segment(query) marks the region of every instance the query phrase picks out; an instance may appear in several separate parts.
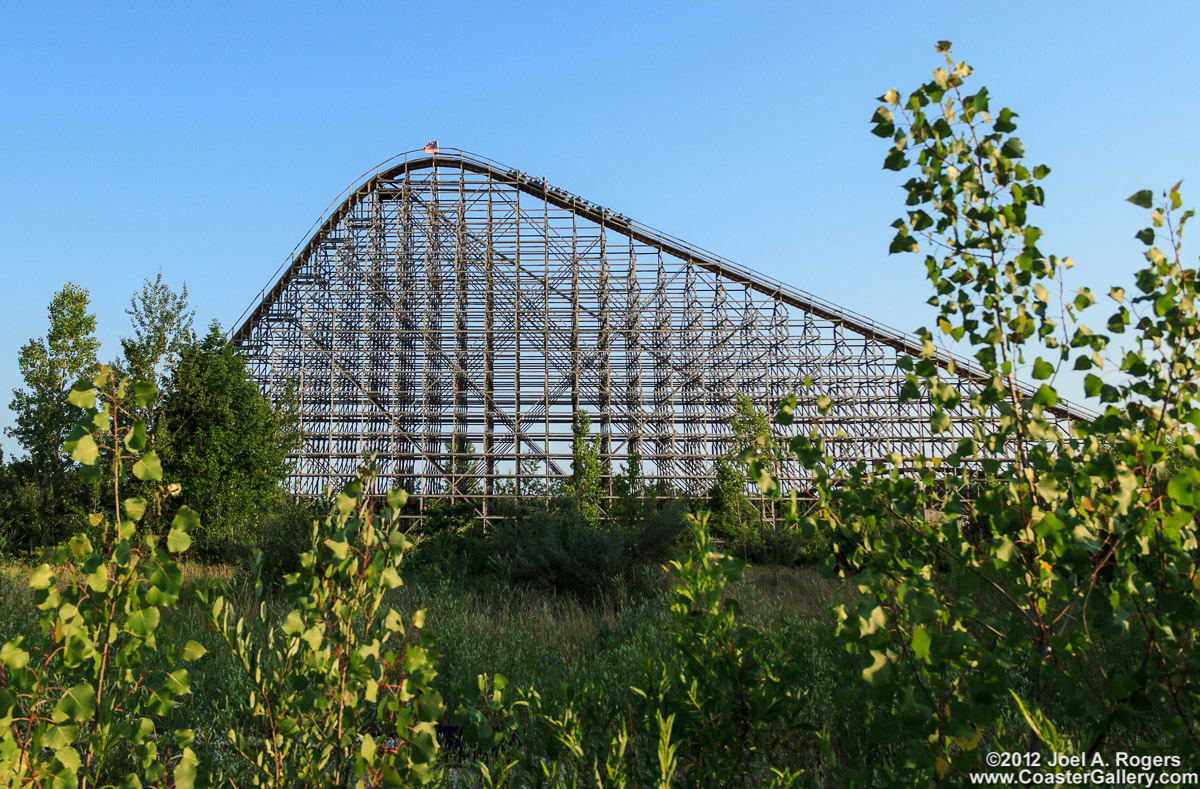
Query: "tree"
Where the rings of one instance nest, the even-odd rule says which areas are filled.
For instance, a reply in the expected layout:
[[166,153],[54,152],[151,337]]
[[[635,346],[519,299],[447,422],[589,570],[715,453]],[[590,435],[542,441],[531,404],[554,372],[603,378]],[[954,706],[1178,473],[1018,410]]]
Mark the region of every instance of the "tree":
[[590,419],[587,411],[580,409],[575,416],[572,427],[573,436],[572,447],[572,473],[566,489],[567,496],[576,502],[581,516],[587,524],[598,525],[604,516],[602,504],[602,479],[603,469],[600,459],[600,436],[590,437]]
[[751,445],[758,449],[756,456],[763,471],[768,474],[775,473],[776,465],[773,455],[773,440],[768,416],[754,406],[750,398],[743,394],[737,394],[734,405],[735,412],[730,424],[733,435],[731,450],[715,462],[715,481],[709,493],[709,503],[712,513],[709,523],[709,530],[722,539],[752,540],[761,529],[762,515],[746,494],[748,481],[745,466],[739,457],[740,450]]
[[255,528],[278,501],[290,469],[289,455],[300,445],[295,415],[287,407],[277,408],[265,398],[247,372],[245,361],[226,339],[215,321],[204,340],[183,347],[172,375],[170,390],[161,404],[163,422],[171,437],[170,447],[162,447],[164,465],[183,488],[181,500],[201,513],[207,525],[199,547],[211,549],[221,540],[255,545]]
[[[1117,309],[1105,323],[1110,334],[1134,333],[1120,348],[1076,320],[1095,300],[1085,287],[1059,307],[1051,299],[1070,260],[1041,252],[1042,231],[1029,222],[1029,212],[1043,203],[1047,166],[1028,166],[1011,109],[992,110],[987,90],[963,91],[971,67],[950,59],[948,42],[938,43],[947,65],[905,99],[893,88],[880,99],[873,133],[891,141],[884,168],[909,174],[905,215],[896,220],[891,252],[925,252],[924,266],[935,292],[937,331],[919,330],[925,352],[900,361],[908,376],[901,396],[928,406],[932,433],[949,431],[952,417],[973,428],[945,458],[891,456],[872,467],[837,468],[819,440],[797,435],[788,447],[815,476],[820,509],[803,520],[809,534],[840,533],[856,545],[829,569],[842,572],[861,596],[838,609],[837,633],[852,676],[862,676],[869,705],[864,725],[888,757],[846,767],[845,784],[957,785],[991,753],[1044,751],[1081,755],[1086,766],[1111,749],[1188,754],[1200,744],[1200,570],[1197,553],[1200,494],[1196,426],[1200,424],[1200,317],[1196,304],[1198,271],[1182,263],[1180,235],[1194,211],[1183,211],[1179,183],[1160,194],[1139,190],[1128,201],[1150,212],[1150,224],[1135,235],[1147,248],[1133,297],[1117,286],[1109,291]],[[1086,396],[1103,413],[1074,420],[1067,431],[1057,421],[1055,380],[1063,369],[1083,371]],[[939,365],[933,343],[945,336],[971,345],[983,379],[968,390],[952,385],[958,371]],[[790,425],[795,399],[781,407],[776,421]],[[1092,371],[1108,364],[1122,372],[1106,381]],[[1035,390],[1018,384],[1022,368],[1037,382]],[[767,477],[762,487],[778,493],[779,483]]]
[[648,515],[656,509],[656,500],[647,494],[645,483],[642,473],[642,466],[640,453],[630,453],[623,465],[622,472],[613,479],[613,500],[610,506],[612,519],[618,526],[629,531],[633,531],[642,525]]
[[[89,518],[93,537],[79,532],[55,550],[57,568],[42,563],[29,577],[47,644],[32,644],[33,653],[24,650],[19,636],[0,648],[0,773],[9,787],[58,785],[90,789],[117,784],[131,786],[162,785],[172,764],[172,786],[191,785],[197,765],[189,730],[176,730],[177,752],[154,726],[168,717],[177,697],[190,692],[187,669],[163,670],[161,662],[176,663],[176,645],[157,646],[155,634],[163,609],[175,606],[182,581],[176,557],[192,543],[188,533],[199,524],[195,512],[181,506],[165,538],[135,539],[138,520],[154,519],[173,487],[161,484],[161,468],[153,452],[146,452],[146,426],[124,409],[126,401],[143,405],[156,394],[150,384],[120,380],[107,365],[73,385],[67,400],[79,416],[63,447],[94,479],[101,476],[95,466],[111,462],[112,498]],[[119,482],[130,476],[155,485],[152,498],[127,497]],[[206,652],[198,642],[188,641],[183,660],[194,660]]]
[[84,374],[90,374],[96,362],[100,343],[95,337],[97,323],[95,315],[89,312],[89,295],[87,289],[68,282],[52,299],[48,308],[49,330],[44,338],[32,339],[21,348],[17,362],[26,387],[14,390],[10,407],[15,414],[15,425],[6,429],[8,435],[17,439],[28,452],[30,463],[35,473],[42,474],[63,472],[71,463],[61,452],[67,433],[74,422],[74,415],[63,394]]
[[[164,284],[161,269],[153,282],[145,278],[140,293],[135,293],[126,312],[131,318],[134,336],[121,339],[125,367],[133,378],[151,383],[163,392],[183,349],[196,340],[192,326],[195,311],[188,309],[188,293],[186,282],[178,294]],[[153,431],[154,426],[151,419],[147,419],[147,427]],[[156,404],[150,404],[151,416]]]

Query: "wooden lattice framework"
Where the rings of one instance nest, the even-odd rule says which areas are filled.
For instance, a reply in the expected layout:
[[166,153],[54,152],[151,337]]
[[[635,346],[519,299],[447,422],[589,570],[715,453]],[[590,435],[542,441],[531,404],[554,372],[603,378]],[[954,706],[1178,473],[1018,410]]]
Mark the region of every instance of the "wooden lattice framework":
[[[800,395],[794,430],[820,429],[840,462],[880,460],[891,453],[943,455],[970,430],[966,414],[947,432],[931,435],[927,404],[899,401],[899,356],[920,354],[920,343],[908,336],[685,243],[514,169],[463,152],[443,150],[437,154],[409,153],[388,161],[349,193],[290,258],[232,335],[266,394],[279,399],[290,385],[297,391],[304,445],[295,458],[296,493],[315,494],[350,477],[366,452],[378,453],[382,486],[403,486],[422,499],[468,500],[487,518],[498,495],[550,489],[571,472],[571,424],[578,409],[589,411],[606,468],[618,471],[629,453],[639,453],[646,480],[689,495],[703,494],[713,484],[715,460],[733,450],[729,426],[739,392],[766,410],[791,393]],[[958,358],[946,382],[967,389],[980,379],[967,362]],[[803,488],[803,469],[784,467],[785,484]],[[832,399],[827,414],[817,411],[821,395]]]

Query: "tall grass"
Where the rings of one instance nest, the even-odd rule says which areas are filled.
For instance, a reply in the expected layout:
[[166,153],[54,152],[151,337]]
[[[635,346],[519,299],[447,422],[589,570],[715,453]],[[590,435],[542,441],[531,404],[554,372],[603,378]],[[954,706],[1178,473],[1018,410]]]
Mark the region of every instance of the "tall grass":
[[[428,626],[438,637],[436,651],[438,676],[433,685],[445,698],[448,723],[460,701],[471,702],[477,675],[503,673],[515,685],[537,689],[545,699],[570,699],[594,720],[620,722],[628,713],[631,686],[645,687],[657,666],[674,658],[665,585],[649,596],[620,591],[591,600],[509,585],[491,577],[461,580],[410,573],[404,585],[390,593],[387,603],[406,614],[426,608]],[[855,701],[837,688],[846,686],[829,636],[830,608],[848,595],[811,568],[751,567],[743,581],[727,589],[742,606],[745,621],[772,635],[778,657],[801,666],[800,681],[807,692],[804,717],[811,736],[795,744],[796,760],[812,764],[822,760],[815,743],[822,738],[853,754],[865,747],[855,724]],[[190,664],[192,694],[181,698],[167,726],[196,730],[198,752],[220,753],[231,728],[252,734],[256,725],[243,706],[252,689],[243,669],[208,623],[196,592],[219,589],[238,617],[257,618],[252,579],[239,568],[193,564],[183,567],[184,582],[178,608],[164,610],[159,630],[160,644],[198,641],[209,650],[203,659]],[[32,644],[42,644],[26,568],[10,565],[0,568],[0,642],[21,634]],[[267,603],[280,616],[286,614],[282,601],[272,598]]]
[[[590,685],[619,699],[642,678],[644,670],[672,649],[666,629],[667,607],[660,593],[647,597],[621,591],[590,601],[507,585],[493,579],[473,579],[469,584],[447,578],[416,575],[392,593],[388,603],[403,612],[427,609],[427,622],[438,637],[438,689],[453,710],[463,685],[482,673],[501,673],[517,684],[545,688]],[[164,610],[159,641],[181,644],[192,638],[209,649],[207,657],[191,665],[193,695],[181,701],[176,721],[218,735],[240,722],[240,701],[250,689],[225,645],[210,628],[196,598],[197,590],[220,589],[239,616],[257,617],[251,580],[240,568],[189,563],[183,567],[183,588],[178,608]],[[750,622],[774,634],[782,646],[808,641],[827,620],[829,607],[838,595],[835,585],[809,568],[751,567],[745,581],[732,589]],[[21,634],[29,645],[42,643],[26,568],[13,564],[0,566],[0,642]],[[280,602],[271,602],[280,614],[286,613]]]

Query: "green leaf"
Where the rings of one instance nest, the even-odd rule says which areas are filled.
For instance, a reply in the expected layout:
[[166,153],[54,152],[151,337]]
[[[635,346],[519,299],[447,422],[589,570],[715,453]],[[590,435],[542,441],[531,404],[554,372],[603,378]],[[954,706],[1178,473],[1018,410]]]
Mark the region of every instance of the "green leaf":
[[104,592],[108,587],[109,577],[107,564],[100,564],[92,573],[88,575],[86,581],[88,588],[95,592],[100,593]]
[[295,635],[303,632],[305,628],[304,618],[298,610],[291,610],[286,617],[281,626],[281,631],[287,635]]
[[95,692],[92,686],[86,683],[80,683],[64,693],[55,706],[50,717],[56,723],[63,723],[69,720],[81,723],[90,719],[95,712]]
[[1153,195],[1151,190],[1141,190],[1128,197],[1127,201],[1133,204],[1147,209],[1152,207],[1153,203]]
[[396,489],[387,491],[387,496],[388,506],[394,511],[399,511],[405,506],[409,498],[409,494],[406,490],[400,489]]
[[29,583],[30,588],[39,590],[48,588],[56,581],[50,564],[42,564],[31,573]]
[[1050,378],[1054,373],[1054,367],[1040,357],[1035,360],[1032,375],[1034,379],[1042,380]]
[[999,544],[993,549],[993,553],[996,559],[998,564],[1004,564],[1010,562],[1016,546],[1008,536],[1003,536],[999,538]]
[[360,754],[363,760],[368,764],[374,764],[376,749],[374,738],[369,734],[363,734],[360,749]]
[[153,404],[157,398],[158,392],[157,388],[151,383],[142,381],[133,382],[133,392],[134,400],[137,406],[142,408],[146,408]]
[[930,422],[933,432],[938,433],[944,432],[949,430],[951,426],[951,418],[946,412],[939,409],[930,417]]
[[177,789],[195,789],[198,772],[199,759],[190,747],[183,747],[181,756],[172,771],[173,786]]
[[67,396],[68,403],[82,409],[94,408],[96,401],[95,389],[90,379],[83,379],[73,385]]
[[919,251],[919,245],[916,239],[903,232],[899,232],[894,237],[889,247],[889,254],[910,253],[915,253]]
[[123,501],[123,507],[128,517],[136,522],[143,518],[148,505],[147,501],[143,498],[139,497],[131,497]]
[[[92,435],[87,432],[67,440],[64,444],[64,451],[69,452],[71,457],[75,461],[88,466],[96,464],[99,459],[99,450]],[[71,435],[76,435],[74,428]]]
[[188,505],[182,505],[173,519],[172,524],[172,529],[178,529],[183,532],[189,533],[199,528],[201,524],[200,515]]
[[907,167],[909,163],[902,150],[893,148],[886,157],[884,162],[883,169],[895,171],[900,171]]
[[1155,235],[1153,228],[1145,228],[1134,235],[1139,240],[1144,244],[1148,246],[1152,245],[1154,243]]
[[147,437],[144,420],[136,420],[130,429],[126,434],[123,442],[126,448],[132,452],[141,452],[145,447],[147,443]]
[[[81,533],[77,533],[68,540],[68,547],[75,559],[82,562],[91,556],[93,552],[93,547],[88,535]],[[98,526],[103,520],[99,513],[94,513],[89,517],[89,521],[94,526]]]
[[10,672],[24,668],[28,664],[30,656],[28,652],[20,648],[21,640],[21,636],[4,644],[0,649],[0,660]]
[[862,676],[864,680],[873,685],[881,682],[888,674],[889,663],[886,654],[877,650],[870,650],[870,654],[873,659],[872,665],[862,671]]
[[1200,472],[1195,469],[1189,469],[1172,478],[1167,484],[1167,493],[1168,497],[1182,507],[1195,508],[1200,502]]
[[1001,154],[1006,157],[1011,158],[1020,158],[1025,155],[1022,142],[1019,138],[1014,137],[1007,140],[1003,145],[1001,149]]
[[996,131],[1002,133],[1009,133],[1016,130],[1016,124],[1011,121],[1018,115],[1008,108],[1002,108],[998,117],[993,126]]
[[349,544],[344,540],[325,539],[324,543],[330,550],[338,561],[344,561],[347,557],[349,549]]
[[872,610],[867,618],[860,617],[859,623],[860,631],[863,635],[869,635],[876,632],[881,629],[886,627],[886,614],[884,610],[881,606],[876,606]]
[[796,397],[794,393],[780,402],[773,422],[778,425],[785,426],[793,424],[795,415],[796,405]]
[[1047,385],[1043,385],[1038,388],[1033,397],[1032,402],[1047,407],[1054,407],[1059,401],[1059,397],[1055,389]]
[[819,413],[822,415],[827,415],[831,409],[832,401],[830,397],[823,395],[816,398],[815,402]]
[[931,637],[925,625],[918,625],[914,630],[912,636],[911,643],[914,654],[919,660],[923,660],[928,663],[931,662],[930,657],[930,653]]
[[135,477],[141,480],[146,480],[159,481],[162,477],[162,469],[160,461],[155,452],[151,451],[145,455],[134,465],[132,470]]
[[379,578],[388,589],[395,589],[402,585],[402,581],[398,573],[394,567],[386,567]]
[[139,636],[144,637],[151,635],[159,622],[160,616],[159,610],[154,607],[146,607],[132,611],[129,615],[126,622],[126,629]]
[[172,553],[180,553],[186,551],[192,543],[192,539],[186,531],[178,528],[171,528],[168,534],[167,541],[167,549]]
[[182,695],[190,693],[190,681],[187,669],[177,669],[169,674],[163,688],[173,695]]

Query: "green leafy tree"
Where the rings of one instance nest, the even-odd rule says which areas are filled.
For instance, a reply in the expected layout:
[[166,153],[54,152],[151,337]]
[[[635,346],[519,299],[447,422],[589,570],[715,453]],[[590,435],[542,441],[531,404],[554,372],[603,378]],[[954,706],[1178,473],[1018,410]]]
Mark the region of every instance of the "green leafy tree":
[[[122,496],[121,482],[129,474],[148,483],[161,483],[161,467],[153,452],[146,452],[146,426],[123,410],[129,399],[143,407],[157,395],[151,384],[127,384],[105,366],[90,380],[84,379],[70,390],[69,404],[84,411],[65,444],[73,460],[90,470],[107,461],[114,481],[110,508],[90,516],[99,544],[81,532],[57,551],[59,570],[44,563],[30,575],[41,626],[51,643],[49,650],[28,652],[19,637],[0,646],[0,775],[8,786],[101,786],[119,779],[122,785],[164,784],[171,763],[171,782],[178,787],[192,786],[198,768],[190,730],[177,730],[172,738],[160,730],[162,718],[170,713],[177,697],[190,691],[188,670],[174,667],[178,659],[195,660],[206,652],[200,644],[189,640],[180,655],[172,644],[163,649],[169,668],[151,669],[159,656],[156,634],[162,609],[176,605],[182,577],[175,556],[188,548],[199,518],[189,507],[180,508],[168,532],[135,540],[137,522],[147,519],[154,522],[172,488],[159,484],[152,499]],[[131,763],[137,768],[127,774],[118,764]]]
[[611,506],[613,522],[627,531],[632,531],[640,527],[644,522],[657,508],[657,503],[653,496],[648,495],[642,471],[641,454],[631,453],[623,464],[622,473],[616,476],[613,481],[614,500]]
[[[908,373],[902,395],[930,407],[930,431],[942,434],[958,419],[972,429],[945,458],[894,456],[882,464],[836,470],[817,437],[797,436],[788,446],[816,475],[821,511],[804,519],[810,533],[837,532],[856,544],[840,567],[862,594],[855,603],[838,607],[838,636],[871,701],[866,725],[887,758],[846,766],[844,780],[879,785],[961,784],[988,751],[1036,751],[1082,754],[1088,765],[1110,748],[1191,754],[1200,742],[1200,590],[1196,549],[1200,483],[1195,442],[1200,419],[1200,321],[1196,308],[1196,269],[1183,264],[1179,237],[1193,212],[1183,210],[1179,188],[1134,193],[1129,202],[1150,212],[1150,225],[1135,235],[1148,247],[1132,298],[1118,287],[1109,292],[1117,307],[1106,323],[1109,334],[1132,333],[1119,347],[1075,320],[1095,300],[1085,287],[1059,309],[1050,296],[1070,261],[1041,252],[1042,231],[1029,222],[1030,210],[1042,204],[1047,167],[1026,165],[1012,110],[992,110],[987,89],[963,90],[972,69],[949,57],[949,42],[939,43],[946,65],[907,97],[890,89],[875,114],[875,134],[891,141],[884,168],[909,173],[906,214],[896,221],[892,252],[925,252],[925,269],[936,294],[937,331],[920,330],[925,353],[901,363]],[[1087,396],[1103,413],[1066,426],[1053,411],[1060,399],[1054,383],[1063,368],[1084,372]],[[968,343],[983,374],[975,387],[952,386],[959,371],[935,363],[934,342],[941,336]],[[795,400],[782,406],[776,420],[790,424]],[[1106,381],[1093,371],[1111,364],[1121,373]],[[1036,380],[1036,391],[1019,385],[1022,371]],[[778,492],[778,482],[764,474],[763,488]]]
[[55,294],[49,305],[49,329],[44,338],[32,339],[20,349],[18,363],[25,387],[14,390],[10,407],[15,415],[15,425],[6,429],[6,433],[19,441],[29,454],[29,462],[37,474],[59,473],[71,465],[62,451],[63,443],[74,421],[72,410],[65,400],[65,393],[78,378],[92,370],[100,344],[95,335],[97,323],[95,315],[89,312],[89,295],[87,289],[69,282]]
[[145,279],[139,292],[135,293],[126,312],[131,320],[134,336],[121,338],[123,357],[121,365],[133,379],[151,382],[159,390],[159,397],[144,409],[135,409],[136,414],[146,422],[150,447],[171,443],[166,428],[159,417],[161,398],[168,389],[176,365],[184,348],[195,343],[195,335],[192,326],[195,311],[188,308],[188,295],[186,282],[178,294],[164,284],[161,269],[154,280]]
[[214,322],[203,341],[183,347],[171,381],[171,388],[161,404],[163,423],[171,438],[170,447],[164,447],[164,462],[171,476],[183,486],[182,500],[205,515],[207,526],[199,547],[210,550],[222,540],[254,545],[258,526],[280,500],[282,484],[290,472],[289,455],[300,444],[295,415],[286,408],[276,408],[263,396],[249,375],[245,363]]
[[277,619],[260,575],[256,588],[258,615],[254,620],[236,619],[222,596],[214,599],[209,608],[211,621],[245,671],[254,689],[246,704],[254,720],[262,724],[263,738],[254,742],[239,731],[230,731],[232,747],[245,763],[230,771],[231,777],[251,776],[255,786],[415,786],[433,781],[438,747],[434,727],[444,706],[440,695],[430,687],[435,675],[432,634],[424,630],[425,611],[416,611],[408,622],[385,602],[385,596],[402,584],[398,569],[408,544],[401,529],[400,513],[409,495],[401,489],[387,493],[387,507],[377,512],[378,500],[369,494],[377,477],[372,460],[341,493],[331,497],[325,522],[313,522],[311,550],[302,555],[299,571],[286,576],[281,598],[287,614]]
[[194,343],[195,335],[192,326],[195,310],[189,310],[186,282],[178,294],[165,284],[160,270],[154,281],[144,280],[141,290],[132,297],[126,313],[130,316],[134,335],[121,340],[125,366],[132,377],[152,383],[163,393],[184,348]]
[[762,525],[761,513],[747,495],[748,481],[745,464],[739,454],[744,448],[753,446],[758,450],[757,457],[764,473],[773,474],[776,466],[771,450],[774,446],[769,416],[756,408],[748,396],[738,394],[733,405],[735,412],[730,422],[732,437],[731,450],[715,462],[715,481],[709,493],[709,504],[711,515],[709,527],[713,534],[721,538],[737,540],[744,544],[757,542]]
[[600,458],[600,436],[590,437],[590,419],[587,411],[581,409],[576,414],[572,427],[573,436],[572,447],[572,473],[565,489],[566,496],[576,503],[581,517],[587,524],[596,525],[604,518],[602,480],[603,468]]

